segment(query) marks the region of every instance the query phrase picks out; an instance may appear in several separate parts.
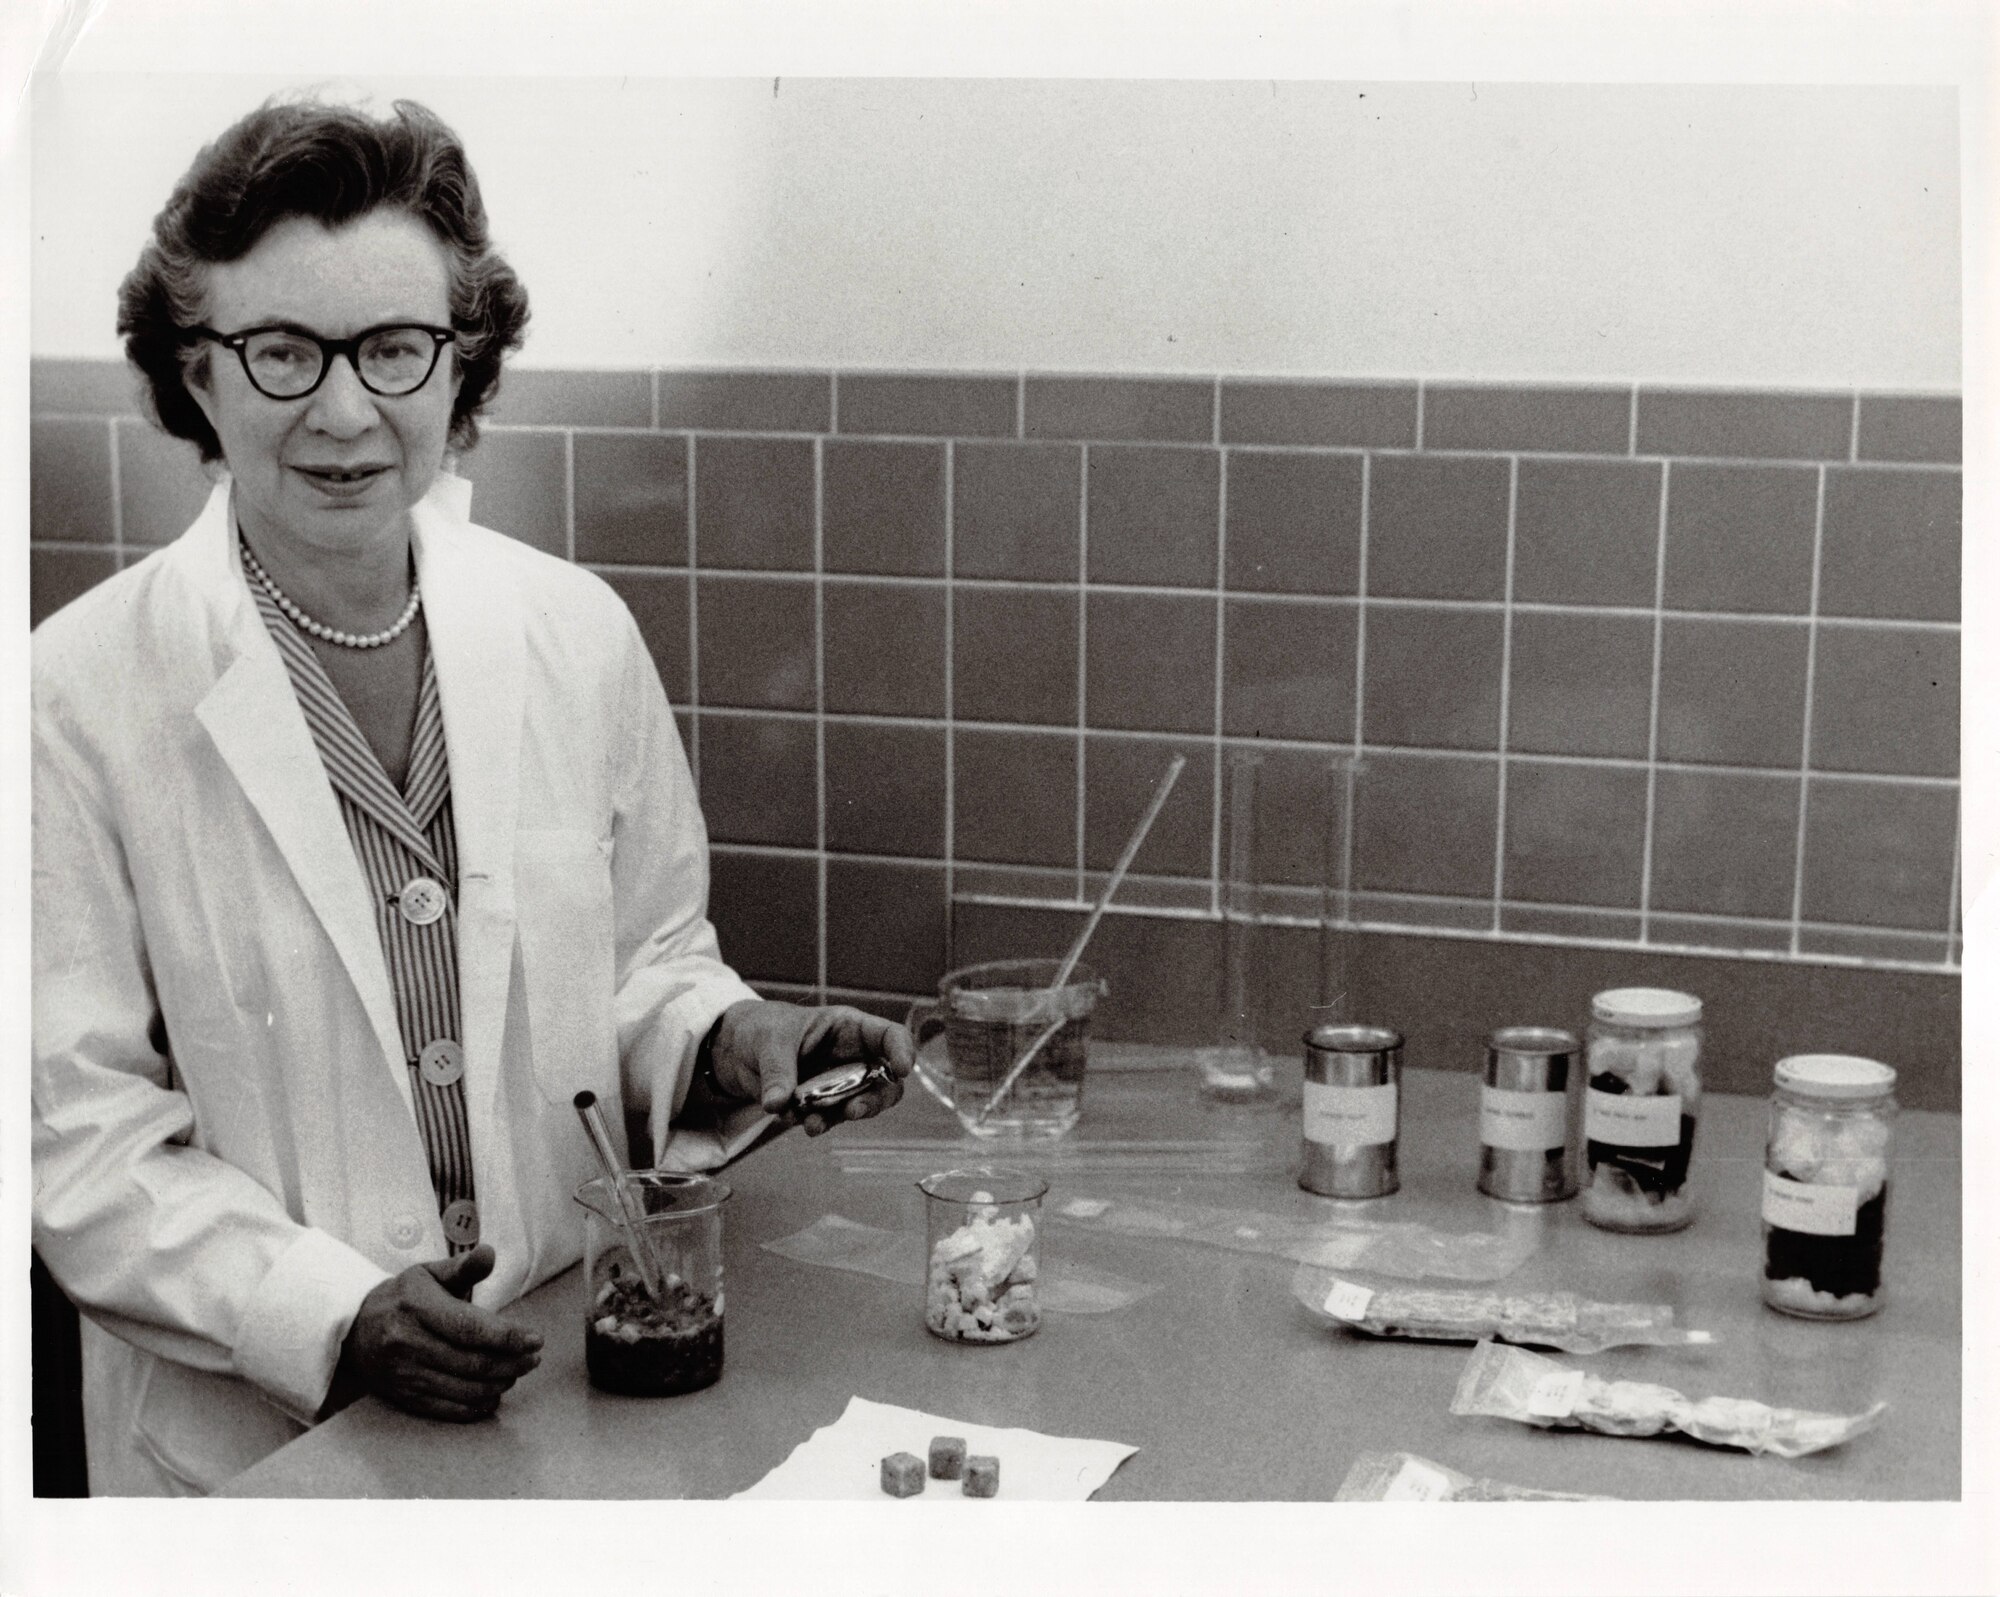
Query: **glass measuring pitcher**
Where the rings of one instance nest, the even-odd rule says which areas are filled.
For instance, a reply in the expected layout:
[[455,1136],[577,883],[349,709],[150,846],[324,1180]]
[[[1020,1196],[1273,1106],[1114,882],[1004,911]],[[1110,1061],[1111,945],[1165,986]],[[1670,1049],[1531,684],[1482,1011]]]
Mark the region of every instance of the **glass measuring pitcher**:
[[[590,1384],[606,1392],[636,1396],[667,1396],[711,1387],[721,1376],[723,1360],[722,1206],[732,1194],[727,1184],[702,1175],[647,1171],[629,1173],[625,1182],[638,1230],[636,1240],[617,1194],[602,1176],[581,1185],[574,1196],[587,1212],[584,1253],[589,1293],[585,1313],[586,1362]],[[634,1257],[635,1244],[644,1251],[644,1263]],[[648,1272],[659,1291],[648,1290]]]
[[[939,981],[939,999],[920,1001],[909,1012],[908,1025],[920,1048],[915,1075],[925,1088],[954,1112],[963,1127],[977,1138],[1021,1140],[1056,1137],[1071,1131],[1079,1118],[1087,1054],[1087,1031],[1096,1004],[1109,989],[1103,980],[1079,964],[1060,989],[1048,990],[1061,965],[1051,958],[988,962],[950,972]],[[1050,1033],[997,1102],[993,1101],[1019,1061],[1046,1031]],[[921,1044],[941,1030],[946,1038],[942,1058]]]

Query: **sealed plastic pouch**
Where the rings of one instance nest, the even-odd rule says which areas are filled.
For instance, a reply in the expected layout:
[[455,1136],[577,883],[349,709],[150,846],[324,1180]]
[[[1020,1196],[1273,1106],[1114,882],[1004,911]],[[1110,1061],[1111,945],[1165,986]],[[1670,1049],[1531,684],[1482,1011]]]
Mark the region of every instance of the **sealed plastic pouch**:
[[1676,1327],[1670,1305],[1601,1303],[1567,1292],[1511,1293],[1483,1290],[1362,1284],[1338,1272],[1303,1264],[1293,1276],[1293,1294],[1322,1323],[1384,1338],[1473,1342],[1490,1339],[1588,1354],[1623,1345],[1682,1346],[1711,1342],[1710,1333]]
[[1542,1490],[1490,1479],[1470,1477],[1438,1462],[1405,1452],[1383,1453],[1362,1453],[1353,1464],[1335,1494],[1335,1501],[1438,1501],[1461,1502],[1518,1501],[1610,1501],[1596,1496]]

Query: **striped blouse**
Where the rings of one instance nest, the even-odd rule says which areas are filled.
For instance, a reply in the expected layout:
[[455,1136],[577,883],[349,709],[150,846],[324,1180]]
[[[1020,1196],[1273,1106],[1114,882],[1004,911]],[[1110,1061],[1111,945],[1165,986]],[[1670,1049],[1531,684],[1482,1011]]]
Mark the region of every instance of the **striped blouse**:
[[425,658],[405,790],[398,793],[306,639],[257,583],[247,585],[286,665],[300,707],[315,742],[375,908],[376,924],[392,988],[416,1117],[450,1250],[460,1253],[477,1244],[479,1227],[464,1090],[456,935],[457,857],[442,714],[431,656]]

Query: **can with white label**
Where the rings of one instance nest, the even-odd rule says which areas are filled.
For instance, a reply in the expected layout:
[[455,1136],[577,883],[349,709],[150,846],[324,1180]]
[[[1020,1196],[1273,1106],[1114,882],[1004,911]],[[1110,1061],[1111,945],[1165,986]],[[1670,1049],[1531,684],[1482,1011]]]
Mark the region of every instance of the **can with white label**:
[[1560,1201],[1576,1192],[1576,1156],[1582,1106],[1581,1043],[1572,1031],[1540,1027],[1508,1027],[1494,1032],[1489,1040],[1481,1092],[1479,1191],[1502,1200],[1534,1203]]
[[1401,1034],[1389,1028],[1350,1024],[1316,1026],[1305,1035],[1303,1106],[1304,1155],[1299,1184],[1308,1191],[1340,1198],[1374,1198],[1394,1193],[1398,1186],[1396,1155],[1399,1115]]
[[1895,1098],[1896,1070],[1885,1064],[1856,1056],[1823,1054],[1786,1057],[1775,1065],[1763,1184],[1764,1259],[1762,1292],[1765,1303],[1784,1312],[1819,1319],[1855,1319],[1874,1313],[1882,1304],[1882,1262]]

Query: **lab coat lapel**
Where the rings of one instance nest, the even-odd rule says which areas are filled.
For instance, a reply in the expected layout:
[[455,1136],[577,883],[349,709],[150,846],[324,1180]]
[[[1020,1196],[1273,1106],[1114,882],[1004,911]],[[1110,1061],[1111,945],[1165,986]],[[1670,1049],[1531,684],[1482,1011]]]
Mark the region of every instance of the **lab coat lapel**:
[[365,882],[314,741],[295,697],[287,671],[239,575],[226,482],[219,486],[176,554],[201,592],[216,631],[218,679],[196,710],[219,754],[269,833],[353,982],[402,1098],[411,1098],[394,1004]]
[[525,679],[524,620],[518,591],[472,548],[465,526],[469,505],[469,484],[443,476],[415,513],[418,571],[444,726],[459,863],[458,949],[463,1038],[469,1066],[467,1087],[478,1107],[490,1113],[497,1087],[515,938],[514,852]]

